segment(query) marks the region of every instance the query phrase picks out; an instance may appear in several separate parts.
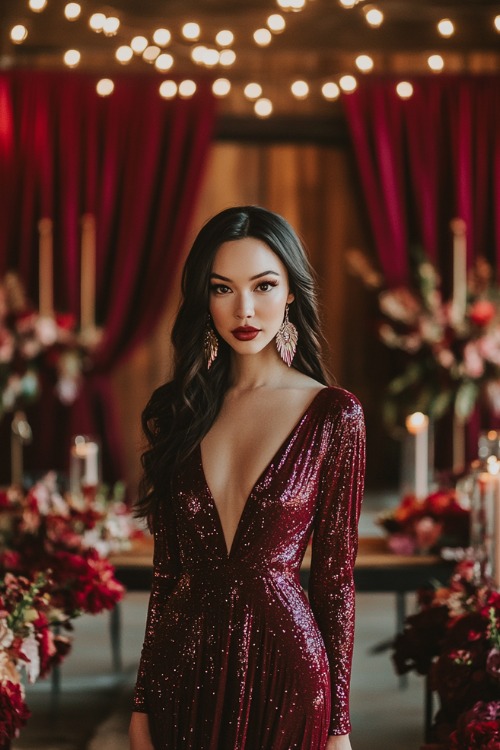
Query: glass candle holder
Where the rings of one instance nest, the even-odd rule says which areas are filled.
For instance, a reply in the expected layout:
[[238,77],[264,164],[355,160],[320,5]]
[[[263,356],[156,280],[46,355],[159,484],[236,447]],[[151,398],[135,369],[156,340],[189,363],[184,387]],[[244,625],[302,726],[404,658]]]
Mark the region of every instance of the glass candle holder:
[[98,441],[92,437],[82,435],[78,435],[73,438],[70,453],[70,493],[77,496],[84,496],[87,491],[96,489],[100,482],[101,477],[100,466],[100,446]]

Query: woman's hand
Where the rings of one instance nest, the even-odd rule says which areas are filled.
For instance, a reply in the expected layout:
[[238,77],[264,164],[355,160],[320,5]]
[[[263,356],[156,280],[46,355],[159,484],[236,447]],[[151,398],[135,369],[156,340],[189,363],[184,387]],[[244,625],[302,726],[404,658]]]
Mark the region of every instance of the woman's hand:
[[344,735],[340,736],[329,736],[325,750],[352,750],[350,742],[349,735]]
[[146,713],[134,712],[133,711],[130,723],[129,730],[130,750],[154,750],[150,735],[148,715]]

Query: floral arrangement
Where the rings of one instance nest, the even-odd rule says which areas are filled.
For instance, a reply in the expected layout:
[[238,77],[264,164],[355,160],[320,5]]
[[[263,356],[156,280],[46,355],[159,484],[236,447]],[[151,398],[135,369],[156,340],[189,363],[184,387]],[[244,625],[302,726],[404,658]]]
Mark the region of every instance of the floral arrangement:
[[467,277],[467,302],[464,317],[457,316],[452,301],[444,299],[439,275],[433,265],[420,253],[416,259],[413,285],[386,289],[382,277],[360,251],[352,250],[347,258],[351,271],[363,280],[367,287],[377,292],[382,317],[378,325],[378,334],[383,343],[390,348],[403,352],[402,372],[389,383],[385,408],[385,420],[392,426],[404,423],[404,419],[410,412],[421,411],[437,420],[453,407],[457,415],[463,419],[469,417],[479,398],[484,398],[490,411],[500,417],[500,291],[494,280],[493,270],[484,258],[479,258]]
[[77,333],[75,317],[68,314],[57,314],[53,317],[42,316],[30,306],[19,278],[11,271],[0,282],[0,417],[4,411],[10,411],[35,401],[40,391],[39,369],[42,365],[51,372],[55,383],[55,392],[63,404],[71,404],[78,395],[83,371],[89,364],[91,351],[100,341],[100,331],[94,331],[85,335]]
[[406,618],[404,631],[396,637],[393,657],[397,672],[403,674],[412,671],[428,676],[430,688],[438,694],[441,705],[434,719],[433,740],[452,750],[500,750],[500,594],[489,582],[475,581],[473,560],[459,563],[448,587],[420,591],[418,597],[420,611]]
[[0,575],[4,582],[0,586],[0,743],[14,737],[29,715],[24,699],[21,677],[22,672],[31,682],[44,675],[69,652],[70,642],[67,637],[53,632],[52,625],[70,629],[70,620],[85,612],[95,614],[114,607],[123,595],[124,589],[114,576],[114,569],[105,557],[109,552],[124,549],[135,535],[141,535],[124,503],[120,486],[110,498],[105,488],[89,491],[81,497],[59,493],[55,474],[50,473],[25,493],[15,485],[0,492]]
[[445,547],[467,547],[469,539],[470,512],[460,504],[455,490],[450,489],[433,492],[423,500],[418,500],[412,493],[404,496],[397,507],[378,516],[377,523],[388,532],[388,547],[392,552],[402,555],[411,555],[417,553],[436,552]]

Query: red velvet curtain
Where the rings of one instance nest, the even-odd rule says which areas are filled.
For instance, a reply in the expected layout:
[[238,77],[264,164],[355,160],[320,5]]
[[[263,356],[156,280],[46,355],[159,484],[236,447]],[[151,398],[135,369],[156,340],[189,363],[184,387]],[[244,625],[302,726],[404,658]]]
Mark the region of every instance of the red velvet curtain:
[[121,476],[120,436],[117,431],[108,377],[112,369],[152,330],[164,307],[190,221],[210,143],[216,106],[208,82],[199,82],[196,94],[190,99],[163,100],[158,93],[159,79],[155,76],[116,76],[113,95],[102,98],[96,94],[96,75],[15,71],[0,73],[0,275],[8,269],[19,271],[34,303],[38,295],[38,219],[47,216],[54,220],[55,309],[79,316],[81,216],[87,212],[96,215],[97,276],[96,303],[97,324],[104,328],[104,338],[77,402],[71,408],[60,406],[49,387],[31,417],[36,440],[30,459],[32,469],[65,468],[70,434],[80,432],[100,435],[103,443],[105,474],[108,481]]
[[405,101],[396,94],[398,79],[369,77],[360,81],[356,91],[342,98],[351,135],[374,243],[388,284],[393,285],[406,282],[408,277],[408,248],[412,242],[419,242],[448,278],[450,267],[451,247],[450,220],[458,216],[466,221],[469,264],[477,254],[485,255],[500,269],[500,76],[457,77],[440,75],[412,79],[414,95]]

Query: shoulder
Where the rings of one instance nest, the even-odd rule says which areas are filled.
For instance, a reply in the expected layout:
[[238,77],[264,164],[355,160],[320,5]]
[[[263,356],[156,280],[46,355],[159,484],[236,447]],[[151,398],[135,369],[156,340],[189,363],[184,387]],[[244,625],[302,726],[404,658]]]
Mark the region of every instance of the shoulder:
[[323,414],[325,418],[350,422],[354,422],[359,421],[364,422],[364,418],[362,406],[356,396],[344,389],[337,386],[327,386],[319,391],[316,397],[316,404],[318,408]]

